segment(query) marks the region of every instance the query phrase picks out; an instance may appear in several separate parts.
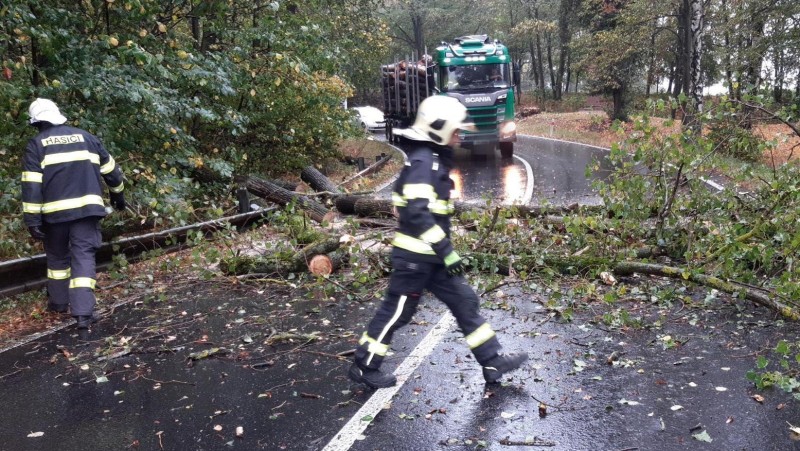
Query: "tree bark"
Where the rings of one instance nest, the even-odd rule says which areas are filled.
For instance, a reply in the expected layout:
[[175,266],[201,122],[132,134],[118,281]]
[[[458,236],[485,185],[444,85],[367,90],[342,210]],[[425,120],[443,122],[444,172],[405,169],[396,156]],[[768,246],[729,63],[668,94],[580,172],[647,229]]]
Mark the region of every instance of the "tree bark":
[[[308,264],[315,255],[325,255],[333,253],[339,249],[340,243],[338,237],[329,237],[306,246],[298,251],[291,257],[285,260],[278,259],[271,256],[235,256],[222,259],[220,263],[220,269],[227,275],[256,274],[273,275],[271,274],[286,275],[290,273],[304,272],[308,270]],[[335,257],[331,262],[333,268],[337,265]],[[342,258],[338,258],[340,264]]]
[[239,177],[239,182],[245,186],[250,192],[258,196],[283,206],[293,202],[300,208],[308,214],[311,219],[319,223],[333,219],[331,212],[321,204],[306,197],[289,191],[271,182],[251,176]]
[[683,118],[683,125],[696,133],[700,132],[701,126],[699,119],[702,115],[704,104],[703,98],[702,73],[701,63],[702,43],[705,25],[705,14],[702,0],[684,0],[684,9],[686,31],[684,36],[685,40],[684,55],[684,89],[689,99],[689,104],[685,106],[686,113]]
[[[364,217],[384,217],[392,212],[392,201],[388,199],[378,199],[362,196],[341,196],[336,198],[335,205],[338,212],[347,215],[356,215]],[[523,206],[503,207],[515,211],[517,217],[543,217],[578,212],[599,212],[604,207],[598,206],[581,206],[575,204],[564,206]],[[468,204],[461,202],[455,202],[455,215],[474,211],[485,212],[489,215],[489,210],[483,207]]]
[[332,194],[341,192],[336,184],[335,184],[327,177],[318,170],[312,166],[308,166],[303,168],[300,175],[301,180],[308,184],[312,189],[318,192],[327,192]]

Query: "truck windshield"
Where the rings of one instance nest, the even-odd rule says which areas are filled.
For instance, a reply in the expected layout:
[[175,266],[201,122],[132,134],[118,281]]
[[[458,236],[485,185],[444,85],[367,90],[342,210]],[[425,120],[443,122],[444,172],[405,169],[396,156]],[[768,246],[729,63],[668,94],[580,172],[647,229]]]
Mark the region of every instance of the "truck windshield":
[[507,88],[511,86],[510,77],[510,72],[507,64],[483,64],[479,65],[449,66],[441,68],[441,74],[442,88],[446,91],[460,91],[490,88]]

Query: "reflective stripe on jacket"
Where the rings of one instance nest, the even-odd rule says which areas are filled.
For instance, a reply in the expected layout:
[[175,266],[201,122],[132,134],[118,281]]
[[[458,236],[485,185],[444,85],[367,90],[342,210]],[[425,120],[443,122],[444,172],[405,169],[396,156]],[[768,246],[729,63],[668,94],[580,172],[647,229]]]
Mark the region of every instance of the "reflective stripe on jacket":
[[397,209],[399,217],[397,230],[392,244],[396,247],[416,254],[423,258],[441,262],[441,258],[435,256],[434,247],[453,249],[449,243],[450,229],[450,217],[454,211],[453,203],[450,199],[450,194],[453,184],[449,176],[451,166],[450,149],[440,149],[435,152],[429,145],[419,144],[409,152],[408,161],[394,185],[392,196],[393,204]]
[[112,192],[122,192],[124,188],[122,172],[114,160],[96,137],[86,131],[65,125],[55,125],[44,129],[35,137],[28,142],[23,161],[23,171],[21,176],[23,213],[25,223],[29,226],[40,226],[42,222],[55,223],[69,221],[85,217],[106,216],[101,177]]

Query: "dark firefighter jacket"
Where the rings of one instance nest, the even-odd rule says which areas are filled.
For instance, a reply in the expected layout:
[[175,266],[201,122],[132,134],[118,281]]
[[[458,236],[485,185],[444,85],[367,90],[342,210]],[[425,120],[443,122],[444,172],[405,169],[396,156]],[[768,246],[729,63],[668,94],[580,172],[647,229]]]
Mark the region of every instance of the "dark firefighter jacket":
[[122,172],[98,139],[90,133],[77,128],[65,125],[54,125],[44,129],[35,137],[28,142],[23,162],[22,183],[23,218],[27,226],[40,226],[42,222],[51,223],[64,222],[91,216],[102,217],[106,215],[100,178],[104,179],[111,192],[118,193],[124,189]]
[[409,153],[407,162],[394,186],[392,195],[393,205],[397,208],[399,216],[397,230],[392,244],[397,249],[402,249],[410,252],[423,261],[442,263],[443,257],[451,253],[453,249],[450,240],[450,217],[454,211],[454,203],[449,199],[453,183],[449,176],[452,163],[452,149],[431,144],[414,142],[415,146]]

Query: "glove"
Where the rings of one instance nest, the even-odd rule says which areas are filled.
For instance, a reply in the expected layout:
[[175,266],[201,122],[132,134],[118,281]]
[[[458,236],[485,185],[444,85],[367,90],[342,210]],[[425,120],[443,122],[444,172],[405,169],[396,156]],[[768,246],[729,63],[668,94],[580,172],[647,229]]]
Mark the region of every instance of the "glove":
[[436,243],[433,244],[432,247],[437,256],[443,261],[447,272],[450,276],[454,276],[463,275],[465,270],[463,261],[457,253],[453,249],[450,240],[445,238]]
[[45,238],[45,233],[42,231],[40,226],[29,226],[28,229],[30,234],[32,238],[36,240],[43,241]]
[[111,192],[110,195],[110,200],[111,204],[115,209],[120,211],[125,210],[127,205],[125,199],[124,194],[120,192],[121,193],[115,193]]
[[454,251],[453,251],[444,258],[446,272],[451,276],[460,276],[464,274],[465,270],[463,261],[459,255]]

